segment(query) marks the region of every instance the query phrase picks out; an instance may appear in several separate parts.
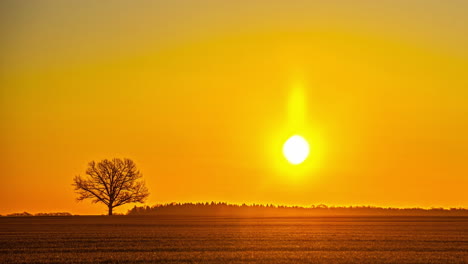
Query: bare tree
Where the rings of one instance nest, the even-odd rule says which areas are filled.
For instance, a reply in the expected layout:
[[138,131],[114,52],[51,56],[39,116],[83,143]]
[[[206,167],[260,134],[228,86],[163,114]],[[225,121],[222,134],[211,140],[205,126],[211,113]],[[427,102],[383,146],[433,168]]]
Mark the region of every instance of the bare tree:
[[88,165],[85,177],[75,176],[73,185],[75,188],[75,192],[80,196],[76,199],[80,201],[91,198],[93,203],[103,202],[108,208],[108,214],[112,215],[113,208],[129,203],[143,203],[149,194],[144,182],[141,180],[142,174],[138,171],[134,162],[129,159],[115,159],[109,160],[103,160],[97,163],[92,160]]

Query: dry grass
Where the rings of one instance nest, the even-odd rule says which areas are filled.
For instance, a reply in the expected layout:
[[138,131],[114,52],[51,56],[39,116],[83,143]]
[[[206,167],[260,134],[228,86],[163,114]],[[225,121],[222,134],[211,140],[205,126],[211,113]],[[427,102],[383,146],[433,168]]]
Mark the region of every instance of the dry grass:
[[251,218],[191,217],[187,218],[118,216],[112,217],[97,216],[81,217],[48,217],[0,218],[0,262],[5,263],[468,263],[468,217],[335,217],[285,218]]

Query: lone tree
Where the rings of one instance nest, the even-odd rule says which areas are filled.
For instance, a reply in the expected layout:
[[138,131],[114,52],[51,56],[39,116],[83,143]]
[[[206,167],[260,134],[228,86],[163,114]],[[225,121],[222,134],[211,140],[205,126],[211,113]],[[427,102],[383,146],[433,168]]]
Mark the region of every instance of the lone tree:
[[129,203],[143,203],[149,194],[144,182],[141,180],[142,174],[138,171],[134,162],[129,159],[115,159],[109,160],[103,160],[97,163],[92,160],[88,165],[85,177],[75,176],[73,185],[75,188],[75,192],[80,196],[76,199],[80,201],[91,198],[93,203],[103,202],[108,208],[108,215],[112,215],[113,208]]

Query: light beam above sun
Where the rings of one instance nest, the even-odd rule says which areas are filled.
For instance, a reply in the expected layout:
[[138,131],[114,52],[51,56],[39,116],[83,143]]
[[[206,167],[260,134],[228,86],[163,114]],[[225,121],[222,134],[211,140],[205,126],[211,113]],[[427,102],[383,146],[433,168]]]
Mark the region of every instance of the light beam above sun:
[[[297,131],[305,132],[307,126],[306,123],[306,100],[304,92],[304,85],[303,81],[295,81],[292,87],[291,92],[289,96],[288,107],[288,118],[289,116],[288,125],[289,129]],[[297,134],[292,134],[294,135],[290,137],[284,142],[282,150],[284,156],[289,163],[295,165],[301,164],[305,161],[309,154],[309,144],[305,138]]]

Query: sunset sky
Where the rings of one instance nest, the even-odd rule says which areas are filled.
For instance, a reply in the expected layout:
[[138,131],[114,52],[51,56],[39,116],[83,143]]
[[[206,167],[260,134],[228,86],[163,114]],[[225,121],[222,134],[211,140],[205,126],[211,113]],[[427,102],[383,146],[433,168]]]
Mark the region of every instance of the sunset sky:
[[[102,205],[76,201],[72,185],[74,175],[83,175],[89,161],[117,157],[134,159],[143,174],[151,194],[146,205],[173,202],[222,201],[233,203],[267,203],[308,206],[313,204],[409,207],[468,207],[468,1],[108,1],[0,1],[0,213],[65,211],[77,214],[102,214],[108,209]],[[302,135],[310,145],[310,155],[304,163],[294,166],[287,162],[281,151],[283,143],[294,134]],[[134,204],[115,209],[124,212]]]

